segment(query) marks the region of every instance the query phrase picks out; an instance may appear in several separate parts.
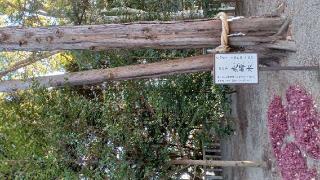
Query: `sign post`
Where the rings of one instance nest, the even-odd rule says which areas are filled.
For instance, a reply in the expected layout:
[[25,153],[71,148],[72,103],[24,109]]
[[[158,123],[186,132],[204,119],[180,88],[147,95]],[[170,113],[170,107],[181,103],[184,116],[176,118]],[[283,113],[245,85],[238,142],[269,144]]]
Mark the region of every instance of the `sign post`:
[[258,58],[256,53],[243,53],[241,54],[230,53],[226,54],[217,54],[215,55],[214,70],[214,74],[215,84],[258,84],[258,69],[259,71],[258,62]]

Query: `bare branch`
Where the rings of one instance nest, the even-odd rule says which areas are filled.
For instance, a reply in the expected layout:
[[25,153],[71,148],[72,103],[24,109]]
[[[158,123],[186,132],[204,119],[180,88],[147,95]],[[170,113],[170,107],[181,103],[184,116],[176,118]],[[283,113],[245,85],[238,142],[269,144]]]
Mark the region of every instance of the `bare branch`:
[[52,51],[54,52],[44,53],[39,53],[41,54],[33,53],[27,58],[21,61],[17,62],[11,66],[9,67],[5,70],[0,72],[0,78],[1,78],[12,72],[24,67],[25,67],[34,63],[38,61],[40,61],[46,58],[48,58],[56,54],[62,52],[60,51]]

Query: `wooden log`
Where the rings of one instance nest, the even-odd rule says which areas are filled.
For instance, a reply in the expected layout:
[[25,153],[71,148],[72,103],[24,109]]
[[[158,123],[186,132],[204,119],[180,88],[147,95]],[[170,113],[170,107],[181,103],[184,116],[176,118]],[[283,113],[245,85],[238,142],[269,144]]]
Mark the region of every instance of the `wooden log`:
[[267,47],[271,49],[283,50],[288,51],[296,52],[297,50],[297,49],[296,45],[294,41],[287,41],[279,40],[272,43],[268,44],[266,44],[266,48]]
[[223,161],[205,160],[175,160],[171,161],[172,166],[173,165],[187,165],[206,166],[212,166],[229,167],[266,167],[266,166],[265,162],[244,161]]
[[[12,92],[12,91],[28,89],[36,82],[41,86],[46,87],[59,87],[67,85],[73,86],[80,85],[88,85],[101,83],[107,81],[118,81],[123,80],[138,79],[153,78],[177,74],[212,71],[213,69],[213,55],[211,54],[209,55],[197,56],[175,60],[158,62],[157,63],[143,64],[120,67],[105,69],[83,71],[81,72],[68,73],[60,75],[32,78],[25,80],[18,80],[0,81],[0,92]],[[313,67],[300,67],[302,68],[295,67],[266,67],[260,69],[264,70],[297,70],[303,68],[305,70],[318,70],[318,66]]]
[[25,80],[18,80],[0,81],[0,92],[9,92],[18,90],[29,89],[33,84],[35,82],[39,83],[40,86],[45,87],[58,87],[68,85],[73,86],[78,85],[95,84],[100,83],[111,80],[115,81],[122,80],[138,79],[159,77],[164,76],[176,74],[190,73],[194,72],[211,71],[213,64],[213,55],[206,55],[204,56],[199,56],[176,60],[168,61],[164,61],[155,63],[134,65],[107,69],[91,70],[60,75],[48,76],[44,77],[32,78]]
[[[96,50],[122,48],[129,49],[146,48],[165,49],[169,48],[174,49],[215,47],[220,45],[221,21],[214,19],[206,19],[204,20],[174,21],[164,22],[141,22],[121,24],[90,25],[82,26],[59,26],[34,28],[8,27],[0,28],[0,51],[12,51],[16,50],[31,51],[73,50],[87,49],[92,50]],[[262,43],[272,42],[278,38],[273,36],[284,23],[284,18],[257,17],[255,18],[246,18],[234,20],[230,23],[230,27],[231,33],[244,33],[246,36],[240,36],[230,37],[230,46],[243,46],[258,45]]]
[[284,71],[282,70],[289,71],[319,71],[320,69],[318,66],[275,66],[271,67],[260,67],[259,70],[262,71]]

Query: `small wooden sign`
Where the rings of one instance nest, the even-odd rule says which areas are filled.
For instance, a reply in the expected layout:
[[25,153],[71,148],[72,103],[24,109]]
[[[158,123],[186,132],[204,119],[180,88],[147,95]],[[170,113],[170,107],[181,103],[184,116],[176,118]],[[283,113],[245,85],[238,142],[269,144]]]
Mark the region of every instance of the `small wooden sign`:
[[216,54],[215,56],[214,65],[215,83],[218,84],[257,84],[258,82],[258,58],[256,53],[244,53],[240,54],[233,53],[229,54]]

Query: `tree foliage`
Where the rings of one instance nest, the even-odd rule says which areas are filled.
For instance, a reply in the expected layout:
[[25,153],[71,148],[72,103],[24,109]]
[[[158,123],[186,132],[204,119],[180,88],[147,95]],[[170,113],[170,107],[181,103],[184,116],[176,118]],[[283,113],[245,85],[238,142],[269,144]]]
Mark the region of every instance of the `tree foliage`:
[[223,95],[228,92],[228,88],[212,85],[210,73],[200,74],[171,77],[165,79],[137,81],[115,82],[109,82],[107,86],[103,91],[89,97],[81,95],[77,91],[69,89],[51,90],[32,90],[17,94],[8,95],[2,100],[0,113],[1,125],[1,148],[0,159],[4,161],[1,166],[2,177],[42,177],[47,178],[78,177],[82,175],[86,177],[99,178],[112,177],[116,179],[131,178],[137,179],[155,177],[164,177],[176,168],[170,166],[170,160],[179,157],[183,158],[198,159],[202,157],[201,150],[204,142],[208,142],[215,135],[230,130],[230,125],[221,125],[229,100]]

